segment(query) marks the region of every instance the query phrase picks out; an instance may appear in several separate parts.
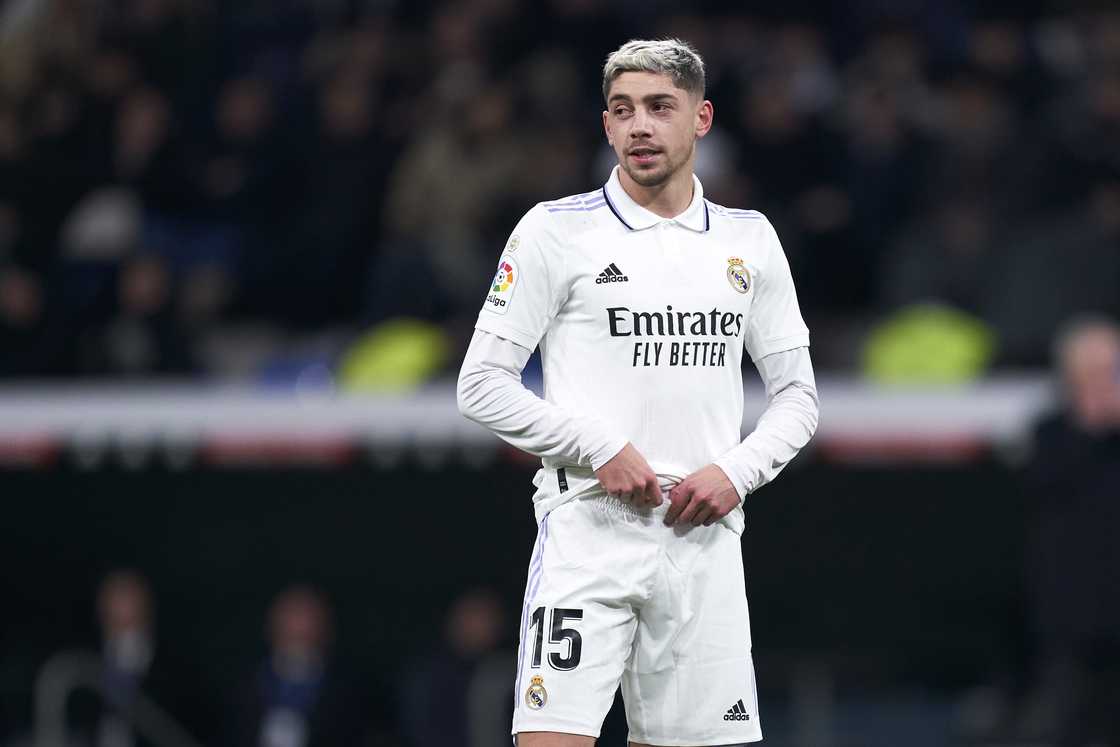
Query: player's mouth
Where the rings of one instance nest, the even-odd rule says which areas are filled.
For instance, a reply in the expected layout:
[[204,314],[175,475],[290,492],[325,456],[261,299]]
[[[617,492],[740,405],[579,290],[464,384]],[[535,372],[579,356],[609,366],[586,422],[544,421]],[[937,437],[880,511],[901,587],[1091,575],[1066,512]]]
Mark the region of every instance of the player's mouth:
[[658,149],[643,146],[630,149],[628,152],[628,156],[640,165],[652,164],[661,153]]

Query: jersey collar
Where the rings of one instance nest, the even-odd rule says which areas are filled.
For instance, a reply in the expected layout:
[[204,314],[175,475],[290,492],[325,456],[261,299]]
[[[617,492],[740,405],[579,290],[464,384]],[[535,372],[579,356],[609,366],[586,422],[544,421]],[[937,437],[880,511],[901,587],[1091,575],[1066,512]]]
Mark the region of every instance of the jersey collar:
[[703,188],[698,178],[693,173],[694,191],[692,201],[685,211],[671,219],[661,217],[639,205],[625,192],[619,180],[618,173],[620,167],[616,165],[603,189],[607,205],[622,224],[632,231],[644,230],[663,222],[674,222],[696,232],[704,232],[709,229],[710,223],[707,205],[703,197]]

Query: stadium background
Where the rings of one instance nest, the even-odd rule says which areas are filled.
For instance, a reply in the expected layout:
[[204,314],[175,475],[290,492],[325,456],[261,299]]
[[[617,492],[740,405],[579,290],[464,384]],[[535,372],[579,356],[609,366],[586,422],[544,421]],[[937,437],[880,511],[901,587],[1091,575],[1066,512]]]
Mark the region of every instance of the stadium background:
[[[821,382],[822,429],[812,448],[774,484],[750,499],[744,547],[766,738],[775,745],[1108,744],[1117,649],[1093,654],[1095,671],[1073,706],[1090,715],[1071,728],[1054,696],[1080,676],[1050,672],[1038,588],[1032,423],[1061,402],[1048,374],[1054,335],[1082,313],[1120,314],[1120,12],[1108,3],[790,2],[779,4],[476,0],[455,3],[336,0],[257,2],[10,0],[0,5],[0,486],[4,514],[1,545],[0,744],[27,744],[34,727],[37,677],[57,652],[101,647],[96,595],[108,573],[130,568],[145,580],[155,607],[153,677],[143,686],[204,745],[255,743],[253,694],[268,645],[265,619],[276,595],[294,586],[313,589],[332,615],[331,677],[352,735],[310,744],[480,744],[508,721],[501,709],[479,707],[515,637],[533,524],[528,500],[533,463],[472,428],[454,413],[453,380],[495,260],[515,220],[535,201],[583,191],[603,181],[611,163],[599,129],[599,66],[609,51],[632,36],[683,36],[705,55],[717,126],[701,146],[697,170],[714,202],[763,210],[776,225],[792,264]],[[1107,591],[1117,569],[1096,556],[1074,570]],[[99,719],[76,699],[75,734]],[[622,743],[618,713],[609,719],[603,743]],[[1058,604],[1059,629],[1085,622]],[[1115,530],[1115,510],[1089,519]]]

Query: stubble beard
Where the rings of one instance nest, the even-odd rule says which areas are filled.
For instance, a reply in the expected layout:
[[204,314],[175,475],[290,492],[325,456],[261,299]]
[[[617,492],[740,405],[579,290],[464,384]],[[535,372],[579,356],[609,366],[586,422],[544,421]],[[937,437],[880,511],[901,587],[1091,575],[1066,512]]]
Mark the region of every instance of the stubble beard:
[[661,186],[669,182],[688,160],[695,148],[695,142],[682,160],[675,162],[669,160],[667,154],[665,163],[659,168],[644,170],[632,168],[624,154],[620,161],[620,165],[633,181],[640,186],[648,188]]
[[667,164],[661,168],[650,170],[638,170],[630,168],[624,161],[623,167],[634,182],[643,187],[652,187],[659,186],[667,182],[677,169],[671,164]]

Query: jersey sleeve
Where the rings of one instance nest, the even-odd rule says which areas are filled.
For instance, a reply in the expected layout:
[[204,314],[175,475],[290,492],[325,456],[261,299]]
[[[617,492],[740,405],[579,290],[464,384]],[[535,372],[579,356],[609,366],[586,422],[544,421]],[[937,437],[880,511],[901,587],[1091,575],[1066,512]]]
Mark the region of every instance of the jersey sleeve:
[[752,360],[756,362],[762,358],[771,354],[809,345],[809,334],[800,312],[789,264],[776,233],[768,220],[766,226],[766,263],[757,280],[756,294],[749,312],[746,339],[746,348]]
[[534,350],[558,311],[566,292],[563,281],[562,255],[554,228],[543,208],[539,205],[529,211],[515,227],[498,262],[494,277],[489,284],[475,327],[514,342],[530,350]]

